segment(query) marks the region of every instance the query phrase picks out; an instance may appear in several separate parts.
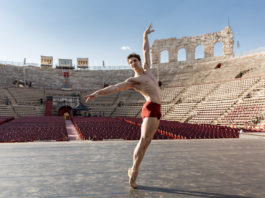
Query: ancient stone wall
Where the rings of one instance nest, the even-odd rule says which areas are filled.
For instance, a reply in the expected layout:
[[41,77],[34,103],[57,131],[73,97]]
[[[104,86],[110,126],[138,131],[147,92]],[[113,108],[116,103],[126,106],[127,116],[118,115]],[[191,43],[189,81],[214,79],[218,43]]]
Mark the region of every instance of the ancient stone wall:
[[188,37],[184,37],[180,39],[174,38],[155,40],[152,46],[152,61],[153,65],[160,64],[161,62],[161,54],[165,49],[168,53],[169,63],[178,63],[178,53],[180,49],[185,49],[186,55],[186,63],[194,62],[195,58],[195,51],[198,46],[202,45],[204,49],[204,61],[212,60],[214,57],[214,47],[217,42],[221,42],[223,45],[223,55],[221,58],[234,57],[233,49],[234,43],[232,30],[228,25],[225,29],[219,32],[210,33],[199,36]]
[[[0,85],[5,86],[11,86],[15,80],[24,81],[32,81],[34,87],[43,87],[47,88],[60,89],[64,87],[65,80],[63,72],[66,70],[34,67],[27,67],[7,65],[0,65],[0,78],[1,80]],[[68,81],[70,85],[73,89],[82,90],[86,90],[97,89],[102,88],[104,83],[109,84],[115,84],[124,80],[134,75],[132,70],[111,70],[107,71],[95,70],[69,70],[69,76]]]
[[[158,64],[158,68],[160,79],[165,86],[189,86],[195,84],[203,84],[207,83],[220,82],[234,80],[236,75],[243,71],[249,70],[249,72],[242,77],[247,78],[261,76],[265,76],[265,53],[260,53],[247,56],[235,57],[204,62],[200,62],[189,64],[182,64],[170,63]],[[221,63],[221,68],[217,69],[216,66]]]
[[[200,84],[224,81],[233,80],[240,71],[251,70],[245,77],[264,75],[265,71],[265,54],[261,53],[242,57],[222,59],[222,60],[205,61],[194,63],[181,64],[173,63],[158,64],[159,67],[152,69],[153,74],[161,80],[164,85],[187,86],[194,84]],[[0,85],[4,85],[11,86],[14,80],[22,80],[32,81],[34,87],[43,87],[57,89],[62,89],[65,81],[63,74],[63,70],[57,69],[44,69],[36,67],[25,67],[6,65],[0,65]],[[101,88],[103,87],[103,83],[109,84],[116,84],[134,75],[133,70],[110,70],[106,71],[96,70],[70,70],[69,83],[74,90],[89,90]],[[214,68],[221,62],[222,67],[219,69]]]

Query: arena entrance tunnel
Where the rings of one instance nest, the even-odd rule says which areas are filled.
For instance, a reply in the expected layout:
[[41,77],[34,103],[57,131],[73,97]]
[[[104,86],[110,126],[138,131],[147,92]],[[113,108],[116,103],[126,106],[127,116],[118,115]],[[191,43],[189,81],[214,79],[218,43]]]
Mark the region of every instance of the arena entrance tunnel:
[[59,108],[58,112],[58,116],[64,116],[67,112],[72,119],[73,116],[73,109],[69,106],[63,106]]

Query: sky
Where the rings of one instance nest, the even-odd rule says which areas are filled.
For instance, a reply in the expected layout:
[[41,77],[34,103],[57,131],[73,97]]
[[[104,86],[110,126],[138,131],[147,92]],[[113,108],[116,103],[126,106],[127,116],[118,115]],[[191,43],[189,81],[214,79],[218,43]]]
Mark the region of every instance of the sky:
[[[149,35],[150,46],[157,39],[189,37],[223,30],[229,23],[234,33],[234,38],[235,42],[240,41],[240,52],[252,50],[265,46],[265,0],[0,0],[0,61],[8,61],[23,62],[25,57],[27,62],[40,64],[40,56],[54,56],[54,63],[57,63],[59,58],[66,58],[73,59],[73,63],[76,64],[76,58],[89,58],[89,66],[100,66],[104,60],[106,66],[119,66],[128,65],[126,59],[127,55],[133,52],[142,54],[142,34],[151,22],[155,31]],[[238,51],[235,43],[234,48],[234,53]]]

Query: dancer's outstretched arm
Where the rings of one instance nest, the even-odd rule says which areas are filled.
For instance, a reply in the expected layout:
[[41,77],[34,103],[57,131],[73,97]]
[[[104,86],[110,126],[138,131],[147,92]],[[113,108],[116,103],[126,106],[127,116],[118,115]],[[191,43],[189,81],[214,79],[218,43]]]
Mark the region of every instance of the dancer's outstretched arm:
[[121,83],[119,83],[115,85],[111,85],[105,88],[97,90],[97,91],[89,95],[84,96],[82,97],[86,98],[86,102],[88,102],[90,100],[95,100],[98,96],[107,95],[122,91],[128,90],[132,88],[133,88],[134,82],[131,77],[125,81]]
[[146,30],[143,35],[143,51],[144,61],[143,68],[147,70],[149,70],[151,66],[150,55],[150,48],[149,44],[148,35],[149,34],[155,31],[150,29],[152,28],[152,24],[150,24]]

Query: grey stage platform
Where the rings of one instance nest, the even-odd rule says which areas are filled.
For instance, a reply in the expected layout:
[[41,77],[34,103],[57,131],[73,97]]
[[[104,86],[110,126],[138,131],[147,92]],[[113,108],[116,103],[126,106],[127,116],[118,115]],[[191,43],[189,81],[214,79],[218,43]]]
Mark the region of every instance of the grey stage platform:
[[216,140],[175,140],[153,141],[146,154],[138,180],[139,189],[131,190],[128,184],[127,168],[132,165],[132,156],[136,141],[87,142],[60,142],[38,143],[22,143],[0,144],[0,197],[7,198],[59,197],[71,197],[75,198],[86,197],[176,197],[265,197],[265,139],[220,139]]

